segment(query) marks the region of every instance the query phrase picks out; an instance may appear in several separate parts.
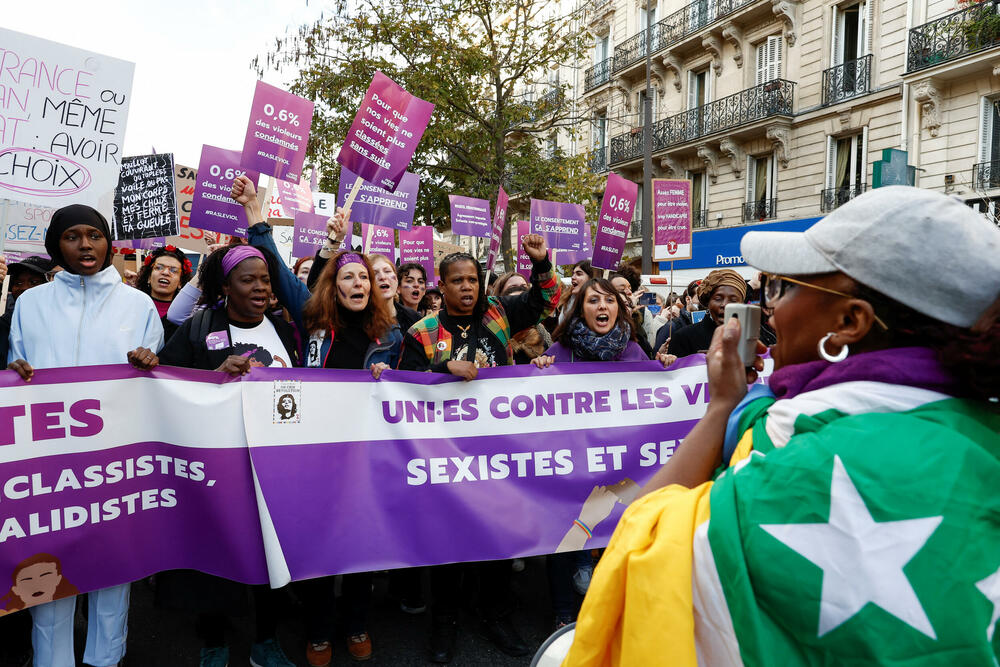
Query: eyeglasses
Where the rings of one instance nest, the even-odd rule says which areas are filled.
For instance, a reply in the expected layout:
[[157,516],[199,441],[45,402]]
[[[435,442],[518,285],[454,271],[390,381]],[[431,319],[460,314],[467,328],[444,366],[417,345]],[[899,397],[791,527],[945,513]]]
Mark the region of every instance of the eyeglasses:
[[159,272],[164,272],[168,273],[172,275],[179,275],[181,270],[179,267],[164,265],[160,263],[153,264],[153,270]]
[[[764,306],[769,308],[774,306],[775,303],[783,297],[788,288],[789,283],[803,286],[828,293],[847,298],[857,298],[857,296],[820,286],[801,281],[785,276],[774,274],[765,274],[766,282],[764,289]],[[876,322],[883,330],[888,331],[889,327],[876,315],[873,312],[873,316]]]

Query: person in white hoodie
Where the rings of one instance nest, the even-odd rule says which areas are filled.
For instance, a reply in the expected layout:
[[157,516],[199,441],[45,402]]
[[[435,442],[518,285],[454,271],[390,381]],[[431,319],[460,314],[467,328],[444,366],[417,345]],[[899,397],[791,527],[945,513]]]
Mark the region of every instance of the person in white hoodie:
[[[145,294],[124,284],[111,263],[110,231],[106,219],[97,211],[85,205],[71,205],[54,212],[45,239],[46,252],[64,269],[52,282],[28,290],[16,301],[9,337],[8,367],[29,383],[36,368],[48,368],[114,364],[125,362],[145,371],[158,365],[156,353],[163,345],[163,328],[152,300]],[[83,663],[95,667],[112,667],[120,663],[125,653],[129,599],[129,584],[99,590],[89,594],[89,622]],[[34,667],[74,667],[73,626],[76,596],[32,607],[34,655]]]

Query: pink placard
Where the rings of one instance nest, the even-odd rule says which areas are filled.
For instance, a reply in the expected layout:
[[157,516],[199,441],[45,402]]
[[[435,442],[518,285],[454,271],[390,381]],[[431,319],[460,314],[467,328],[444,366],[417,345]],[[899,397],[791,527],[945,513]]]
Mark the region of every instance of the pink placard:
[[652,179],[654,242],[653,261],[671,261],[692,258],[691,194],[692,189],[690,180]]

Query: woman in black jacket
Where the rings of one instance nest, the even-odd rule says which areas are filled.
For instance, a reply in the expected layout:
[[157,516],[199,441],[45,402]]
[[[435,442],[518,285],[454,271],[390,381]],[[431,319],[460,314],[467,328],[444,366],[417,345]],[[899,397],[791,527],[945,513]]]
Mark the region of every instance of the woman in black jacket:
[[668,352],[679,358],[708,350],[716,327],[723,323],[725,306],[730,303],[745,303],[747,291],[747,283],[739,273],[731,269],[720,269],[711,272],[705,280],[699,285],[697,294],[700,303],[707,311],[702,320],[695,324],[684,327],[674,332],[670,339]]
[[[181,325],[162,350],[160,364],[225,372],[234,375],[247,374],[252,367],[289,367],[299,365],[297,334],[291,325],[271,313],[268,307],[278,268],[277,261],[271,254],[244,244],[219,249],[205,260],[199,272],[202,294],[199,302],[203,307]],[[245,607],[247,586],[195,571],[179,570],[158,575],[158,598],[162,605],[198,612],[197,629],[204,643],[201,655],[201,667],[227,664],[229,653],[224,636],[229,617]],[[251,649],[251,663],[271,667],[294,667],[282,651],[276,639],[278,601],[275,593],[267,584],[249,587],[255,600],[256,620],[256,640]]]

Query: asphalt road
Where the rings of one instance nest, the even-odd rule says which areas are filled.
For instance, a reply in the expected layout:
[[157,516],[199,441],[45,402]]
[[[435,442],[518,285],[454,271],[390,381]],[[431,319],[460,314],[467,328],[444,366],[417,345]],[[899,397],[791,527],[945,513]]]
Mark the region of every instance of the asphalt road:
[[[127,654],[124,667],[197,667],[199,659],[200,644],[194,633],[193,618],[187,614],[161,610],[153,605],[154,591],[149,581],[133,583]],[[400,611],[398,603],[387,595],[388,576],[377,574],[370,618],[370,631],[373,641],[373,658],[365,664],[400,666],[427,665],[426,647],[430,621],[429,613],[410,615]],[[512,576],[512,623],[533,648],[537,648],[552,631],[552,622],[544,558],[526,559],[526,569]],[[478,618],[471,609],[465,609],[460,618],[460,627],[453,666],[505,667],[528,666],[532,658],[511,658],[502,653],[480,634]],[[297,666],[306,667],[305,644],[298,603],[290,594],[283,599],[282,622],[279,628],[279,640],[286,654]],[[253,637],[252,616],[234,618],[229,636],[230,666],[249,665],[249,650]],[[333,665],[356,665],[347,652],[345,638],[341,632],[334,644]],[[77,626],[77,655],[82,656],[85,625],[82,612],[78,609]],[[0,653],[1,667],[22,667],[9,662]]]

